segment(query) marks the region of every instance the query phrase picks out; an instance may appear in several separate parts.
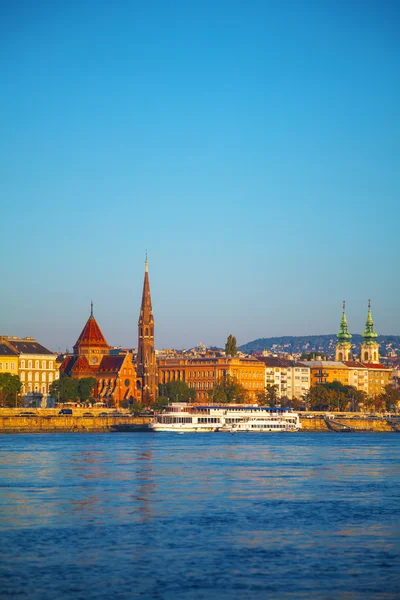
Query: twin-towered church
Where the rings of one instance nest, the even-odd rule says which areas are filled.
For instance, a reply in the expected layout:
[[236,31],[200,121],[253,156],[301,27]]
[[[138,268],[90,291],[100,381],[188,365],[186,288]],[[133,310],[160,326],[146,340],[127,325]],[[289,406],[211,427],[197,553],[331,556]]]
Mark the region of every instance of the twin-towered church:
[[[359,359],[361,363],[374,364],[379,364],[379,345],[377,341],[378,334],[374,330],[374,328],[371,311],[371,304],[369,300],[368,305],[368,312],[365,329],[362,335],[363,341],[361,345]],[[352,346],[351,341],[352,335],[349,333],[345,310],[345,302],[343,302],[343,309],[340,330],[336,337],[337,337],[335,360],[337,361],[344,362],[353,360],[352,353]]]
[[125,400],[132,400],[148,402],[156,397],[157,383],[157,368],[154,344],[154,319],[151,300],[147,258],[146,260],[142,298],[138,323],[138,350],[136,362],[134,361],[132,353],[113,349],[107,342],[94,316],[92,302],[90,316],[73,348],[73,354],[64,358],[60,371],[75,378],[94,377],[97,381],[97,387],[95,395],[101,400],[114,402],[118,404]]

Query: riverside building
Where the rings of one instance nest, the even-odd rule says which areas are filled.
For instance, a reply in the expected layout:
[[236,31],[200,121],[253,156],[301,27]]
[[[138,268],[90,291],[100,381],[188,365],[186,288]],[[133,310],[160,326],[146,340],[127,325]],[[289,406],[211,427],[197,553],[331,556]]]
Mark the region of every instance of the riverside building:
[[247,391],[247,397],[250,402],[256,402],[258,394],[264,392],[265,382],[265,365],[255,358],[201,357],[186,359],[182,358],[162,359],[158,361],[159,381],[160,385],[173,381],[183,381],[196,392],[196,402],[206,402],[209,398],[209,393],[217,382],[231,376]]

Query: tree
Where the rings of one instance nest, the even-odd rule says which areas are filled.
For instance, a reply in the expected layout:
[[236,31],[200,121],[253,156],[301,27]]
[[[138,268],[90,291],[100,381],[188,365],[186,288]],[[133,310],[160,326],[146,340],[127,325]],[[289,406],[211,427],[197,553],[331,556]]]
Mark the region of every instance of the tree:
[[0,373],[0,402],[2,406],[6,406],[13,407],[17,405],[18,401],[18,394],[20,394],[22,387],[20,380],[18,375],[13,375],[9,373]]
[[181,381],[173,381],[163,384],[159,384],[158,388],[159,392],[159,396],[167,399],[171,402],[191,402],[195,400],[196,393],[194,389],[190,388],[185,382]]
[[227,356],[234,357],[236,356],[238,352],[237,347],[236,337],[232,336],[232,334],[230,334],[227,339],[227,341],[225,345],[225,352]]
[[384,387],[384,392],[380,395],[385,407],[388,412],[397,410],[400,404],[400,390],[391,384],[389,384]]
[[276,406],[279,400],[278,387],[277,385],[272,385],[265,388],[264,392],[260,392],[257,396],[257,400],[259,405],[263,406],[274,407]]
[[237,379],[228,375],[228,376],[217,381],[213,388],[208,393],[210,401],[217,404],[236,403],[244,403],[247,397],[247,393],[245,389],[237,380]]
[[92,377],[84,378],[78,380],[78,384],[77,391],[79,397],[81,401],[86,402],[93,396],[94,389],[97,383],[96,379]]
[[51,396],[55,399],[60,403],[72,401],[74,402],[78,400],[78,388],[79,380],[78,380],[66,375],[62,375],[59,379],[55,381],[51,384],[49,389]]

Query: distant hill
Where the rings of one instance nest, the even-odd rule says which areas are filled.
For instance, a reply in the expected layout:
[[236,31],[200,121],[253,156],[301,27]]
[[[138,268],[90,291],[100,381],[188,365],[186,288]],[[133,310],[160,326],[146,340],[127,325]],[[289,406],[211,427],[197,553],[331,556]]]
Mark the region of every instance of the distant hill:
[[[336,334],[328,334],[324,335],[300,336],[287,336],[257,339],[240,346],[239,350],[250,354],[264,350],[292,353],[307,353],[315,351],[323,353],[330,357],[334,355],[336,340]],[[380,354],[385,357],[391,349],[400,357],[400,336],[390,335],[381,335],[376,339],[380,345]],[[352,343],[354,354],[358,355],[360,345],[362,341],[362,336],[358,334],[353,334]]]

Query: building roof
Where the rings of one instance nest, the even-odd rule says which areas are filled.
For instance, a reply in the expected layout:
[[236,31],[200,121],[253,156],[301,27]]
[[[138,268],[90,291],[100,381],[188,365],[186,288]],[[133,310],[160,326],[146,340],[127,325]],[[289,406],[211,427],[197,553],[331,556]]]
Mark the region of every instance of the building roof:
[[368,368],[369,369],[374,369],[387,371],[391,371],[392,370],[380,364],[372,363],[362,363],[364,367]]
[[75,360],[72,366],[71,371],[74,375],[81,374],[91,374],[95,375],[98,368],[90,366],[88,361],[85,356],[81,355]]
[[346,366],[344,362],[340,361],[324,361],[320,360],[312,361],[302,360],[301,363],[309,367],[325,367],[323,368],[330,367],[334,367],[338,368]]
[[293,362],[287,359],[282,358],[278,357],[271,357],[267,356],[265,357],[261,356],[257,358],[259,361],[264,363],[267,367],[278,367],[285,368],[292,367],[293,363]]
[[106,348],[110,348],[96,320],[92,314],[91,314],[83,329],[74,346],[74,349],[83,346],[87,345],[92,346],[100,346]]
[[14,357],[18,356],[18,352],[15,350],[11,348],[6,344],[0,343],[0,356],[14,356]]
[[103,373],[112,373],[119,372],[122,366],[126,356],[125,354],[123,355],[107,355],[103,357],[98,369],[98,374]]
[[30,339],[20,339],[16,340],[12,339],[8,342],[14,347],[18,354],[34,354],[43,355],[47,354],[51,355],[55,354],[40,344],[32,338]]
[[365,368],[365,365],[362,363],[358,361],[343,361],[344,364],[349,367],[358,368]]

